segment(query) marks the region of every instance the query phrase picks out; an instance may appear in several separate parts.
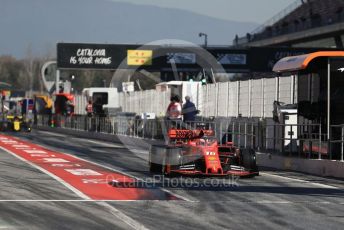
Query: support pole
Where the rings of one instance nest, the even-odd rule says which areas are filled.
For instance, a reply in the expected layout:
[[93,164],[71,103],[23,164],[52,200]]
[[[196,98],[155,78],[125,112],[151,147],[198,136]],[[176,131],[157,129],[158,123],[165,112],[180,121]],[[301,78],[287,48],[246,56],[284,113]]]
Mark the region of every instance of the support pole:
[[58,94],[59,92],[59,87],[60,75],[60,71],[58,68],[56,71],[56,76],[55,89],[55,93]]
[[331,87],[330,76],[330,58],[328,58],[327,69],[327,130],[328,146],[328,150],[330,158],[331,159],[332,159],[331,144],[331,128],[330,105],[331,101],[330,94]]
[[341,162],[343,162],[344,158],[344,126],[341,126]]

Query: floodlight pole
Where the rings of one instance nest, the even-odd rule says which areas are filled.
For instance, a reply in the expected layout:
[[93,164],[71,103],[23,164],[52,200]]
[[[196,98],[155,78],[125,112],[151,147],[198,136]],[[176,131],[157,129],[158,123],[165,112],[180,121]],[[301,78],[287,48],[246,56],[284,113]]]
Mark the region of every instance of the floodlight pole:
[[59,87],[60,75],[60,71],[58,68],[56,71],[56,80],[55,85],[56,89],[55,87],[55,93],[58,94],[59,92]]
[[199,34],[199,38],[200,37],[204,36],[205,40],[204,41],[204,47],[207,48],[207,45],[208,41],[207,43],[208,35],[205,33],[200,32]]

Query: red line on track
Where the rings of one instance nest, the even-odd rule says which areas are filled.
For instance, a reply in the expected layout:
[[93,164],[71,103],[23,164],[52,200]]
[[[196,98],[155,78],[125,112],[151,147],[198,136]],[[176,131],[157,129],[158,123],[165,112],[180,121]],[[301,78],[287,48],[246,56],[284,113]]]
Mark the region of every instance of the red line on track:
[[110,170],[75,157],[70,155],[50,150],[38,145],[27,142],[10,136],[0,135],[0,146],[18,156],[42,168],[58,177],[92,199],[97,200],[177,200],[178,198],[170,194],[159,189],[135,188],[120,188],[109,185],[109,183],[113,180],[120,182],[134,182],[135,179],[126,175],[116,172]]

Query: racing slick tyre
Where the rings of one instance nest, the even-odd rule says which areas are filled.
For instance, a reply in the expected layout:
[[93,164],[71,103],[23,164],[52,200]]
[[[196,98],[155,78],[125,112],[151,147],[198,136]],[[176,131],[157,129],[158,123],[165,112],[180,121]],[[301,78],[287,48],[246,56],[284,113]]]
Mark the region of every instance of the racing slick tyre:
[[181,163],[181,152],[182,148],[178,147],[171,147],[167,149],[167,159],[166,164],[172,165],[170,166],[173,168],[178,168]]
[[170,171],[172,170],[179,169],[181,162],[182,154],[181,156],[182,148],[180,147],[168,147],[166,152],[166,156],[164,164],[164,174],[169,176],[173,176],[173,173]]
[[25,122],[22,124],[23,128],[22,126],[23,130],[25,130],[27,132],[31,132],[32,131],[32,127],[30,123]]
[[258,171],[258,168],[256,162],[256,155],[254,150],[252,149],[243,149],[242,152],[242,157],[243,167],[250,170],[251,171]]
[[167,146],[159,145],[152,145],[150,150],[149,157],[149,168],[150,172],[155,173],[162,173],[163,171],[163,164],[166,154]]
[[9,127],[8,122],[4,121],[2,121],[1,124],[1,131],[8,131]]
[[149,169],[151,173],[161,173],[162,171],[162,165],[157,164],[150,162],[149,163]]

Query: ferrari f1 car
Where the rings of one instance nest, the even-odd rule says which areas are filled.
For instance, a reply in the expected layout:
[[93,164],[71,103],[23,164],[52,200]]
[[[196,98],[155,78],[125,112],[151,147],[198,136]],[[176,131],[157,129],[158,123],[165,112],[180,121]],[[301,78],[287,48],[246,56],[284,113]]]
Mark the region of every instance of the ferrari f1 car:
[[149,167],[151,172],[156,173],[162,173],[168,175],[174,174],[191,175],[223,176],[230,175],[245,177],[253,177],[260,174],[256,163],[256,157],[254,149],[241,149],[233,145],[232,141],[224,144],[219,144],[214,134],[214,131],[209,129],[178,129],[172,128],[168,130],[169,144],[165,145],[152,145],[149,156]]

